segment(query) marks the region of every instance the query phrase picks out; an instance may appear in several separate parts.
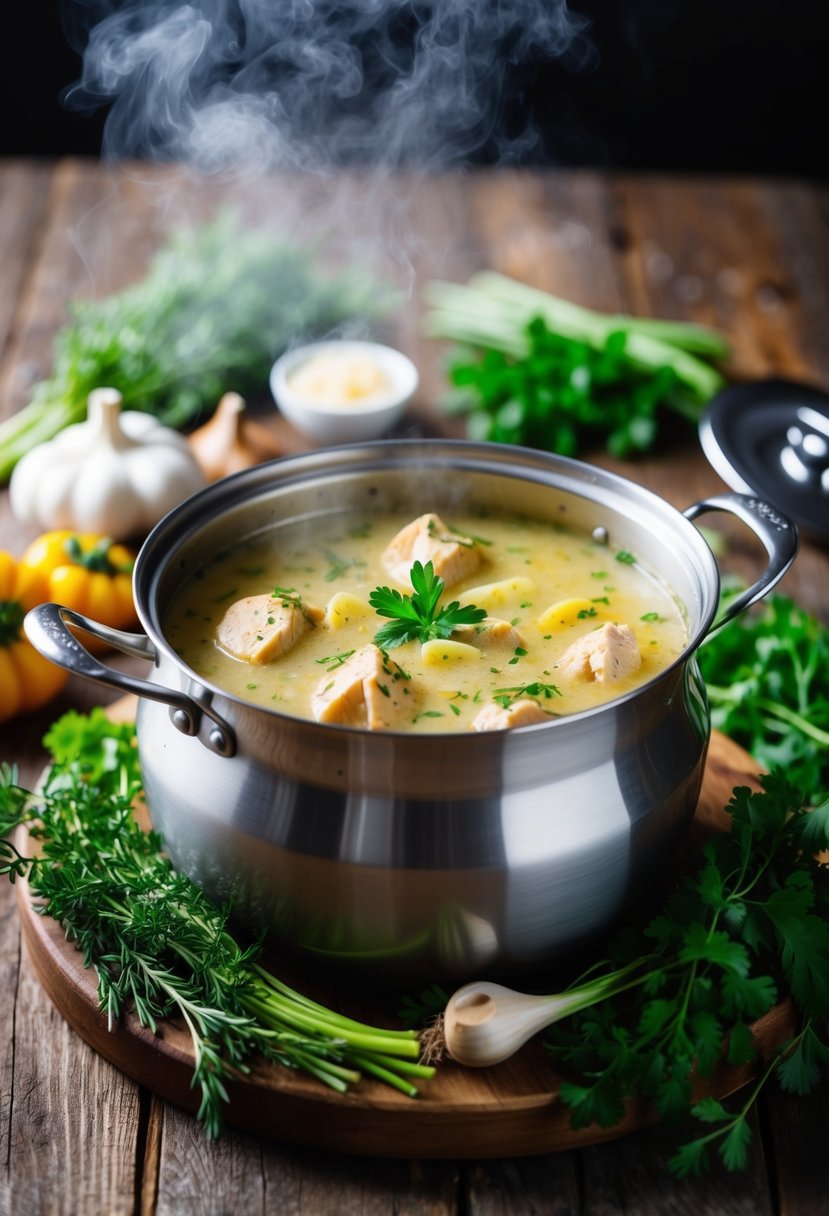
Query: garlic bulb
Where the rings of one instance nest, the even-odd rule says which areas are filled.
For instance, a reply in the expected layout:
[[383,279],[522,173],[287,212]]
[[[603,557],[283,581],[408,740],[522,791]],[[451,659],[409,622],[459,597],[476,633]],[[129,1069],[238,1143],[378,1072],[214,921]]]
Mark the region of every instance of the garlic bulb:
[[468,984],[453,994],[446,1008],[444,1030],[448,1052],[455,1061],[468,1067],[488,1067],[507,1059],[522,1047],[529,1038],[563,1015],[561,999],[549,996],[536,996],[515,991],[494,983],[482,981]]
[[516,1052],[536,1033],[557,1021],[645,982],[652,973],[647,967],[648,958],[644,956],[617,970],[591,975],[583,982],[557,993],[539,995],[523,993],[488,981],[472,982],[457,990],[451,997],[446,1007],[443,1026],[446,1048],[455,1062],[472,1067],[487,1067],[504,1061]]
[[117,541],[144,534],[170,509],[205,484],[204,477],[184,438],[149,414],[134,411],[120,412],[122,397],[114,388],[100,388],[89,394],[87,421],[66,428],[53,440],[37,446],[20,460],[11,478],[10,499],[13,512],[22,521],[47,529],[64,528],[103,534]]

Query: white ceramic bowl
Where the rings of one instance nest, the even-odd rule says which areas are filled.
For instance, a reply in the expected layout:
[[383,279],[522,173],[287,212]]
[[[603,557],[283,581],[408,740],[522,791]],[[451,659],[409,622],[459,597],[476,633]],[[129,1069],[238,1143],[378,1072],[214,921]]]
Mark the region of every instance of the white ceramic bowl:
[[[270,376],[270,386],[274,399],[282,414],[307,438],[321,445],[377,439],[390,431],[402,415],[418,384],[418,372],[411,360],[395,349],[375,342],[339,339],[305,345],[286,352],[273,366]],[[303,366],[318,355],[363,356],[377,367],[388,382],[388,388],[365,397],[322,402],[305,395],[291,383]]]

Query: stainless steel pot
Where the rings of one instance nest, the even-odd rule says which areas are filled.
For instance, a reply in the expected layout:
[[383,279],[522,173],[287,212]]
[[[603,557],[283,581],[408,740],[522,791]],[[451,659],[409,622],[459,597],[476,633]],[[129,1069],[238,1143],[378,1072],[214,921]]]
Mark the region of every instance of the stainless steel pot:
[[[797,550],[796,530],[773,509],[754,498],[731,494],[696,503],[683,514],[638,485],[586,464],[527,450],[452,441],[411,441],[338,448],[264,464],[212,485],[171,512],[149,535],[135,565],[134,594],[145,635],[116,632],[57,605],[42,605],[26,617],[26,635],[45,656],[78,674],[139,695],[138,744],[150,813],[174,862],[220,900],[235,898],[243,916],[306,954],[370,967],[377,975],[457,981],[473,973],[513,974],[568,951],[612,922],[632,894],[667,862],[696,805],[710,728],[709,711],[694,654],[715,620],[719,593],[717,562],[692,520],[711,510],[735,514],[759,536],[770,559],[764,574],[727,610],[729,619],[766,593],[786,571]],[[249,704],[200,679],[182,663],[163,636],[164,611],[180,581],[239,539],[286,522],[352,509],[456,510],[462,503],[528,512],[630,550],[668,585],[686,613],[689,641],[682,656],[650,683],[600,708],[509,732],[446,736],[364,731],[301,720]],[[125,675],[89,655],[67,626],[80,626],[124,651],[153,660],[149,681]]]

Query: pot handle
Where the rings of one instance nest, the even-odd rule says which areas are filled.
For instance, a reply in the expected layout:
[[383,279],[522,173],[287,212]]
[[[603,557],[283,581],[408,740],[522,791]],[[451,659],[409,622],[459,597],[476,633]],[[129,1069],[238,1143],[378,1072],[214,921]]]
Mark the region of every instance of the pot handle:
[[711,626],[709,633],[719,629],[761,598],[777,584],[792,564],[798,550],[798,537],[796,527],[772,505],[755,497],[734,493],[711,497],[693,504],[682,513],[692,521],[708,511],[720,511],[733,515],[742,521],[763,544],[769,559],[766,568],[757,581],[729,602]]
[[24,619],[24,630],[30,642],[48,660],[72,673],[132,694],[166,704],[170,707],[170,718],[176,728],[186,735],[198,736],[203,716],[209,718],[212,725],[202,741],[211,750],[226,758],[236,753],[236,742],[233,730],[206,702],[182,692],[162,686],[105,665],[92,655],[69,628],[69,624],[99,638],[118,650],[135,657],[154,660],[156,656],[155,649],[147,635],[129,633],[104,625],[56,603],[43,603],[31,610]]

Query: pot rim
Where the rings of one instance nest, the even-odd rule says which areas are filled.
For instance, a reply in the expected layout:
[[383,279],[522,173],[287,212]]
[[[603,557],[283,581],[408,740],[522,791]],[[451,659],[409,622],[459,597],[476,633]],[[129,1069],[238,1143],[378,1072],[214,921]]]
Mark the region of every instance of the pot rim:
[[[159,654],[170,660],[189,685],[244,709],[260,712],[296,727],[303,724],[344,735],[365,736],[365,728],[316,721],[246,700],[191,670],[166,641],[161,626],[158,590],[162,576],[185,544],[229,506],[238,505],[276,485],[302,484],[313,475],[387,470],[404,462],[410,469],[427,459],[434,466],[461,467],[462,471],[505,475],[538,482],[602,505],[604,498],[625,500],[639,512],[656,512],[665,525],[676,530],[695,560],[700,586],[707,593],[698,606],[699,620],[692,634],[688,607],[667,579],[663,580],[685,613],[690,635],[680,655],[643,684],[598,706],[515,729],[525,732],[549,731],[612,713],[642,696],[689,661],[713,622],[719,603],[720,576],[716,561],[702,534],[683,513],[652,491],[609,470],[568,457],[517,446],[452,439],[394,439],[344,445],[280,457],[239,472],[205,487],[174,508],[151,530],[139,552],[133,571],[133,590],[139,621]],[[414,735],[408,731],[385,730],[382,737],[444,741],[450,733],[435,731]],[[451,733],[454,745],[466,735]],[[618,515],[618,506],[608,509]]]

